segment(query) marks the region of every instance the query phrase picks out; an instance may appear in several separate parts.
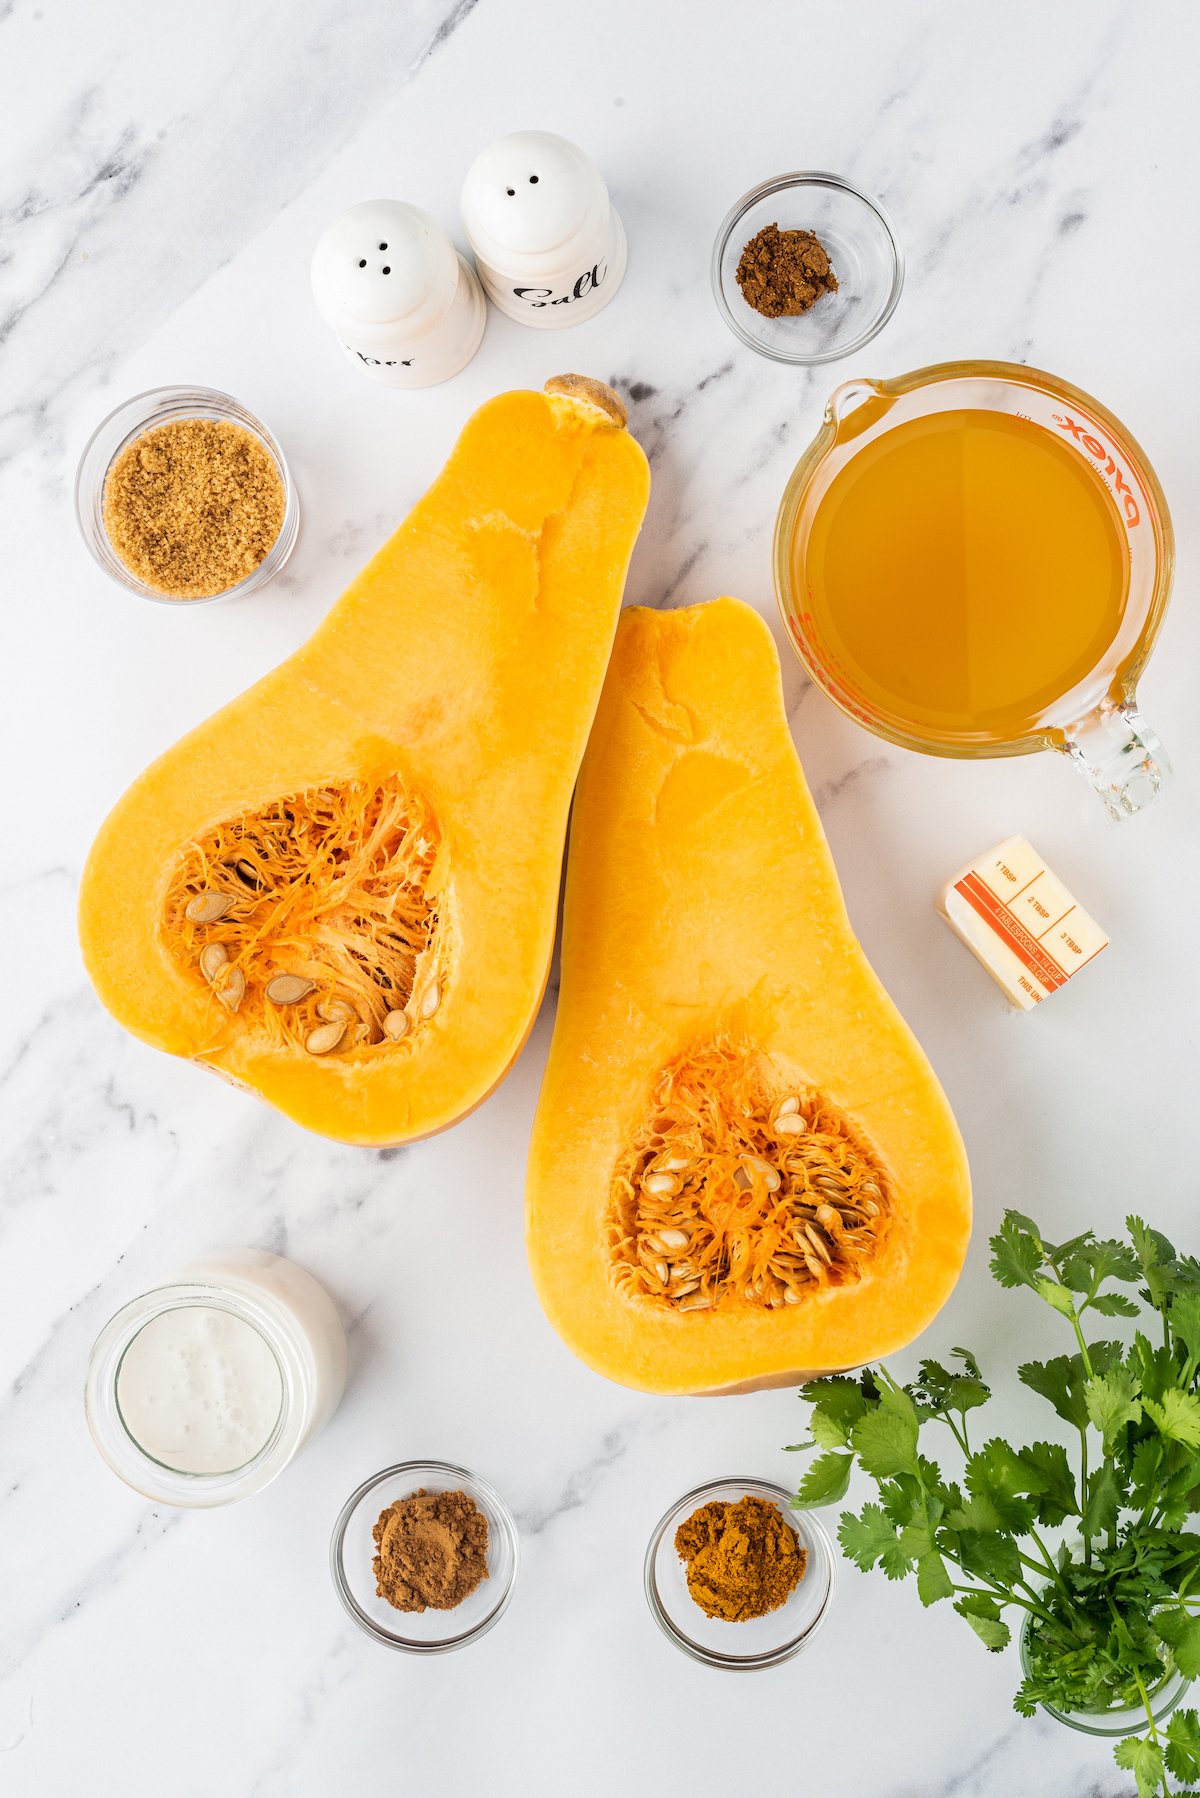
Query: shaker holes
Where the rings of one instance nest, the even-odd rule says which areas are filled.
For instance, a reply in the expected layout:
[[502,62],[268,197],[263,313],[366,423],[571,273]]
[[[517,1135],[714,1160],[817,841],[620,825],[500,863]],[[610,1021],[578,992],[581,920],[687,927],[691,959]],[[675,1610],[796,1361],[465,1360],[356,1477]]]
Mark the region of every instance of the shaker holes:
[[508,197],[515,197],[515,190],[510,187],[506,189],[506,193]]
[[380,243],[378,247],[381,252],[386,252],[388,246],[386,242],[382,242],[384,243]]
[[535,174],[529,177],[530,184],[538,184],[539,177]]
[[386,276],[390,274],[391,271],[389,266],[385,265],[382,269],[382,274]]
[[359,268],[365,268],[367,264],[365,259],[361,259],[358,264]]

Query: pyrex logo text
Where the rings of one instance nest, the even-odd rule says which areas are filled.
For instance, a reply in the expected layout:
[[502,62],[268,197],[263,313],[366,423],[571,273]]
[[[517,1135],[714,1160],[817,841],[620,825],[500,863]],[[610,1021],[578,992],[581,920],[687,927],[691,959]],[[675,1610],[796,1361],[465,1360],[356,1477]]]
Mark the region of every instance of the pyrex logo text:
[[1128,527],[1132,528],[1140,522],[1140,510],[1134,493],[1121,469],[1104,443],[1069,415],[1052,414],[1055,423],[1074,437],[1088,454],[1103,463],[1103,472],[1113,478],[1113,486],[1123,508]]

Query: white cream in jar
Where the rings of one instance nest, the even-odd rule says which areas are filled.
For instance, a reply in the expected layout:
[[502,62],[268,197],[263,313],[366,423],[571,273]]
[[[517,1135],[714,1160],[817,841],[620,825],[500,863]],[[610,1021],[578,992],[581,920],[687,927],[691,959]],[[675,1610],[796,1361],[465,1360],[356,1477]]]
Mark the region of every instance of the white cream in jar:
[[342,1394],[346,1368],[346,1340],[334,1305],[322,1287],[297,1264],[264,1251],[237,1251],[194,1264],[127,1304],[106,1326],[92,1351],[86,1394],[88,1422],[99,1450],[115,1472],[148,1497],[193,1508],[230,1503],[262,1488],[280,1473],[330,1418]]
[[266,1447],[279,1416],[283,1398],[283,1378],[272,1347],[254,1327],[233,1314],[205,1305],[186,1305],[159,1314],[141,1328],[123,1355],[116,1378],[116,1401],[127,1432],[145,1453],[168,1468],[187,1474],[230,1473],[247,1464]]

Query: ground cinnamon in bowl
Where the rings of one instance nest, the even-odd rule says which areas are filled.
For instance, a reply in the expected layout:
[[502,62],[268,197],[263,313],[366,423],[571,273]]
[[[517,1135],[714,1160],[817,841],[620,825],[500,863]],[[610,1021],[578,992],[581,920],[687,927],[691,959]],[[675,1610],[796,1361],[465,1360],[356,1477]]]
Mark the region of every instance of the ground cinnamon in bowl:
[[176,599],[210,598],[240,584],[260,566],[278,539],[286,511],[286,492],[279,466],[262,441],[246,427],[229,419],[177,418],[142,433],[117,454],[107,472],[103,492],[103,526],[113,551],[128,570],[151,591]]
[[806,229],[780,230],[776,222],[762,228],[743,248],[736,270],[736,280],[746,302],[765,318],[802,316],[827,294],[836,293],[839,284],[825,248],[815,233]]
[[675,1532],[675,1549],[686,1565],[686,1580],[692,1599],[711,1618],[742,1622],[761,1617],[785,1604],[803,1577],[807,1566],[807,1552],[775,1503],[749,1493],[736,1503],[714,1500],[698,1508]]
[[378,1594],[399,1611],[452,1610],[462,1603],[489,1576],[487,1562],[489,1531],[487,1517],[465,1491],[429,1492],[423,1488],[385,1508],[371,1531],[378,1550],[373,1562]]

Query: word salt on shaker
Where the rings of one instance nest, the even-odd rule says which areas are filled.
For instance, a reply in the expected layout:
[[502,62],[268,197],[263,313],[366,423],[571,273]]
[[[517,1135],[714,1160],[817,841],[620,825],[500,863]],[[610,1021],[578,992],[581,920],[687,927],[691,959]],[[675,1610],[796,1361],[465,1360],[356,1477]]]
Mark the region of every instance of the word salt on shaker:
[[468,171],[462,194],[462,217],[483,286],[490,300],[506,315],[528,325],[549,328],[571,325],[594,316],[616,293],[626,269],[627,247],[623,225],[611,205],[605,183],[591,160],[572,143],[552,133],[520,132],[499,139],[482,152]]
[[312,289],[318,309],[337,336],[346,355],[370,378],[392,388],[415,389],[435,385],[455,375],[470,361],[482,340],[487,310],[477,277],[437,222],[417,207],[393,200],[373,200],[351,207],[331,224],[317,243],[311,266]]

